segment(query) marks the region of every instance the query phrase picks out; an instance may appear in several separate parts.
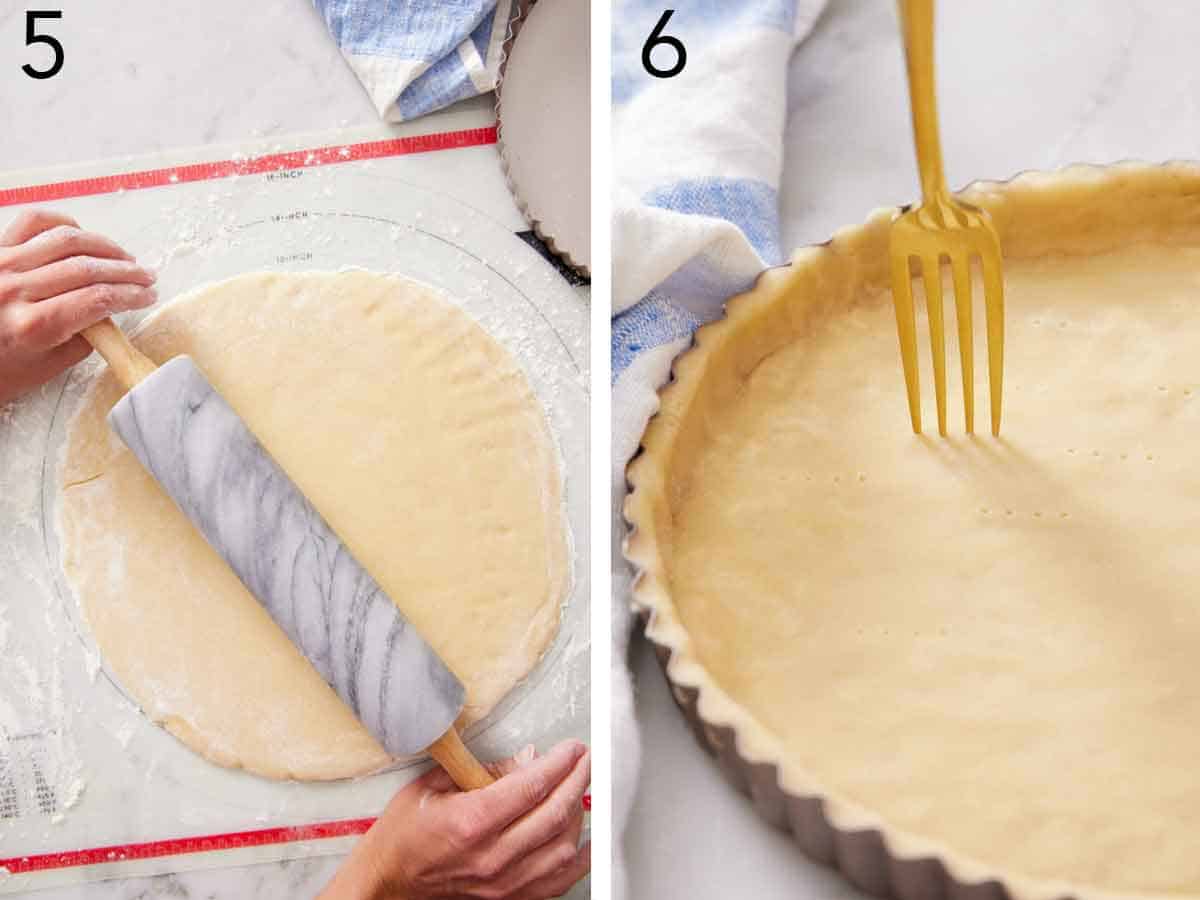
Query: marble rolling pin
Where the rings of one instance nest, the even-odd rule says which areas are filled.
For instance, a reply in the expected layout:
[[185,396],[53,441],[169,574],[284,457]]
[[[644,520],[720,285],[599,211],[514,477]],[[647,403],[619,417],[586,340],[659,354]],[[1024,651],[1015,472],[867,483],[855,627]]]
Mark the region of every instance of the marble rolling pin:
[[159,367],[136,349],[110,319],[82,332],[127,390],[108,415],[110,425],[328,683],[394,757],[429,752],[465,791],[487,786],[494,779],[463,744],[454,724],[464,705],[465,688],[417,632],[190,359],[178,356]]

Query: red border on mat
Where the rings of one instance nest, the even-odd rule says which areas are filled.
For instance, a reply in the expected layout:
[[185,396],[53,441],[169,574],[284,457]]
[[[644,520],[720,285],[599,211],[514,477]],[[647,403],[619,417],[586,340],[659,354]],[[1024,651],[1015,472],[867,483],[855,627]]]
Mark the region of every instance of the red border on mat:
[[[359,835],[364,834],[376,822],[374,817],[320,823],[146,842],[0,859],[0,867],[13,875],[85,866],[190,854]],[[590,792],[583,799],[584,810],[590,811],[592,806]]]
[[[225,160],[4,189],[0,189],[0,207],[149,188],[228,177],[316,167],[363,160],[495,144],[498,130],[494,126],[345,145],[318,147],[237,160]],[[13,875],[83,866],[331,838],[364,834],[376,819],[366,818],[93,848],[1,859],[0,866]]]
[[340,837],[364,834],[375,821],[374,817],[285,827],[166,840],[0,859],[0,867],[15,875],[40,871],[207,852]]
[[497,127],[493,126],[353,144],[318,147],[243,159],[216,161],[5,189],[0,189],[0,207],[43,202],[129,190],[135,190],[242,175],[260,174],[283,170],[303,169],[348,162],[493,144],[497,143]]

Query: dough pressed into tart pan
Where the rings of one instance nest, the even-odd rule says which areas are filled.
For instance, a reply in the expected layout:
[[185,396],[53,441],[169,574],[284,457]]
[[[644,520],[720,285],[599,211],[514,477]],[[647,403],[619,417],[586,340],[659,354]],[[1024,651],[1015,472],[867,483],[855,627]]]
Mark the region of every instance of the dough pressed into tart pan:
[[[1200,168],[1130,165],[1035,174],[973,188],[967,198],[991,210],[1004,247],[1007,311],[1005,414],[1002,438],[967,437],[952,416],[950,438],[914,436],[908,424],[887,273],[888,210],[764,275],[756,289],[730,302],[725,319],[702,329],[678,365],[629,473],[627,556],[640,572],[635,597],[680,698],[724,760],[733,757],[760,807],[812,850],[795,805],[816,798],[824,836],[877,833],[879,849],[870,863],[819,850],[859,882],[910,897],[964,883],[1002,884],[1017,897],[1200,895],[1200,801],[1199,556],[1194,547],[1200,516]],[[950,342],[951,410],[960,410],[956,347]],[[977,409],[987,409],[986,379],[977,376]],[[925,400],[931,404],[927,347],[922,347]],[[978,327],[977,372],[985,371],[986,349]]]

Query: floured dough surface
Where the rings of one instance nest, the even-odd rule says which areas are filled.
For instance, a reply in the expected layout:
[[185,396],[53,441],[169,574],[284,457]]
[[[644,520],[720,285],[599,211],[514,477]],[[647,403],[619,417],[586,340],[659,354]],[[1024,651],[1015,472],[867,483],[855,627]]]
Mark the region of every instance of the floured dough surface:
[[[569,576],[559,464],[542,409],[516,361],[469,317],[430,288],[398,277],[357,272],[248,275],[202,288],[161,310],[134,341],[157,362],[188,353],[467,688],[468,704],[460,725],[484,716],[534,665],[554,636]],[[71,429],[62,471],[61,527],[65,568],[109,668],[150,716],[213,761],[272,777],[323,780],[367,773],[388,764],[388,757],[120,442],[104,419],[122,391],[106,370],[96,381]]]
[[[915,437],[908,424],[890,295],[878,291],[813,322],[799,339],[740,371],[736,398],[688,425],[703,436],[690,468],[671,473],[671,533],[663,548],[671,594],[700,661],[722,688],[783,743],[787,757],[833,794],[996,872],[1118,891],[1200,893],[1200,859],[1193,838],[1200,823],[1199,555],[1195,547],[1200,516],[1200,370],[1196,363],[1200,249],[1142,244],[1102,255],[1013,260],[1007,266],[1006,408],[1002,440],[963,436],[956,344],[948,344],[951,438]],[[986,357],[977,350],[977,419],[987,428]],[[922,371],[926,427],[934,420],[928,369]]]

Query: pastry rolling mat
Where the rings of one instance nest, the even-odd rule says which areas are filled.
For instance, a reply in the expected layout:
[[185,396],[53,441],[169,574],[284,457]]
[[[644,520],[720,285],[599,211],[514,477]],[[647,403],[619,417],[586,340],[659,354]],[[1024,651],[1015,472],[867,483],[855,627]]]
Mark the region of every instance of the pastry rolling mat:
[[[587,292],[540,253],[507,189],[496,152],[494,114],[482,104],[469,105],[407,125],[292,139],[286,144],[215,148],[0,176],[0,221],[28,206],[48,206],[74,216],[84,227],[109,235],[159,272],[160,304],[200,284],[255,270],[305,271],[359,267],[405,275],[440,288],[517,357],[541,400],[561,455],[573,555],[573,581],[558,637],[532,674],[466,736],[483,759],[510,755],[530,742],[542,749],[566,737],[589,738],[589,678],[587,521],[588,341]],[[57,465],[70,417],[100,363],[93,360],[0,411],[0,895],[78,882],[341,853],[366,829],[396,790],[428,765],[415,759],[372,778],[323,784],[278,783],[211,764],[144,717],[108,672],[62,571],[56,526]],[[122,327],[135,332],[140,313],[122,318]]]

